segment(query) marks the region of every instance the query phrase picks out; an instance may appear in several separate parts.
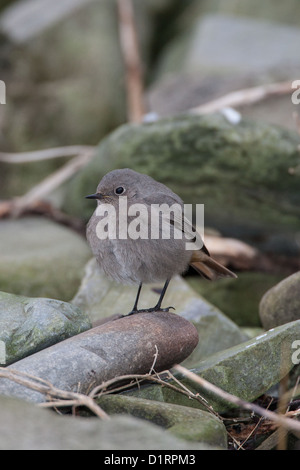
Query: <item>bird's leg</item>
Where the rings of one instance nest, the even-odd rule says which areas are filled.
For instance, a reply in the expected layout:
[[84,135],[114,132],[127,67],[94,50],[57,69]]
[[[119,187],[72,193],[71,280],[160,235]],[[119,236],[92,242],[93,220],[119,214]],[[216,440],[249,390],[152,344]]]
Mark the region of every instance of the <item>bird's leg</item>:
[[156,306],[152,308],[139,310],[137,309],[138,303],[139,298],[142,286],[142,283],[140,284],[135,302],[133,309],[127,316],[139,313],[146,312],[144,313],[159,312],[169,312],[170,309],[174,309],[175,311],[174,307],[170,307],[163,309],[161,307],[162,302],[170,282],[170,279],[168,279],[165,284],[163,288],[158,302]]
[[128,315],[131,315],[139,312],[137,306],[138,308],[138,303],[142,287],[142,281],[139,286],[136,298],[133,309],[132,310]]
[[163,309],[161,307],[162,302],[168,287],[170,282],[170,278],[169,280],[168,278],[162,290],[159,300],[157,304],[154,308],[147,310],[150,311],[156,311],[169,312],[170,309],[174,309],[175,311],[174,307],[170,307]]

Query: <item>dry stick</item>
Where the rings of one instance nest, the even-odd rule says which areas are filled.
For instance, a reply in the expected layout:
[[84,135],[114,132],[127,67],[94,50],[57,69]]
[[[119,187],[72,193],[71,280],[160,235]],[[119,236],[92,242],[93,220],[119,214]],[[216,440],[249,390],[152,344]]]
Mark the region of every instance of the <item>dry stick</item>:
[[17,217],[23,211],[31,207],[50,193],[64,182],[70,178],[91,160],[94,154],[95,149],[93,148],[79,155],[71,160],[58,170],[50,175],[20,198],[16,198],[13,202],[12,214]]
[[60,406],[70,406],[75,404],[77,406],[84,406],[90,409],[97,417],[108,420],[109,416],[94,402],[92,398],[86,395],[78,393],[61,390],[55,387],[50,383],[42,379],[16,370],[10,369],[0,368],[0,377],[5,378],[14,382],[43,394],[48,397],[55,400],[46,404],[41,404],[38,406],[44,406],[52,407]]
[[[184,385],[180,383],[181,388],[176,387],[176,386],[165,381],[161,379],[158,375],[140,374],[131,374],[129,375],[125,375],[113,378],[99,385],[92,390],[88,395],[92,398],[109,394],[114,393],[121,390],[127,389],[135,384],[139,387],[139,381],[151,381],[171,389],[186,396],[190,399],[194,399],[200,403],[211,413],[219,416],[198,393],[194,394],[187,389],[183,389]],[[108,390],[107,389],[116,383],[123,381],[128,381],[131,380],[131,382],[119,387]],[[165,371],[160,373],[161,374],[167,373],[168,377],[172,376],[169,371]]]
[[[290,407],[291,403],[295,397],[297,392],[298,389],[299,391],[300,376],[298,376],[295,384],[293,388],[292,393],[290,399],[290,403],[287,410],[287,415],[290,411]],[[293,413],[295,413],[295,411],[290,412]],[[300,411],[300,410],[296,410],[296,411]]]
[[151,367],[149,371],[149,375],[151,375],[154,370],[154,367],[157,361],[158,355],[158,349],[156,344],[155,346],[155,350],[154,359]]
[[141,123],[145,114],[144,103],[144,94],[142,72],[142,67],[140,57],[137,34],[136,25],[134,15],[134,8],[131,0],[118,0],[119,25],[120,43],[124,60],[126,80],[128,111],[128,118],[130,122]]
[[[287,412],[288,406],[288,398],[286,393],[288,389],[288,384],[289,376],[287,375],[281,379],[279,386],[279,395],[278,408],[277,410],[279,414],[283,415]],[[287,448],[287,437],[288,435],[286,429],[282,426],[281,425],[278,429],[278,437],[277,450],[286,450]]]
[[180,365],[176,365],[174,369],[191,380],[199,384],[202,388],[235,405],[251,411],[270,420],[283,427],[294,432],[299,433],[300,431],[300,423],[293,420],[264,409],[257,405],[246,401],[223,390],[199,376]]
[[[263,420],[263,416],[262,415],[258,421],[255,426],[244,441],[241,443],[237,449],[238,450],[243,449],[244,451],[243,447],[245,444],[250,438],[254,433],[256,430],[260,425],[262,420]],[[273,398],[272,398],[269,403],[266,409],[268,410],[272,403],[273,402]]]
[[203,114],[215,112],[227,107],[237,107],[245,105],[250,105],[258,102],[271,96],[278,96],[287,94],[292,92],[292,81],[285,81],[272,84],[269,84],[229,93],[222,97],[191,109],[189,111],[194,114]]
[[70,146],[53,148],[35,151],[30,152],[14,153],[8,153],[0,152],[0,162],[10,163],[15,164],[19,164],[35,162],[57,158],[63,158],[85,153],[88,151],[91,151],[95,148],[91,146],[76,145],[74,146]]

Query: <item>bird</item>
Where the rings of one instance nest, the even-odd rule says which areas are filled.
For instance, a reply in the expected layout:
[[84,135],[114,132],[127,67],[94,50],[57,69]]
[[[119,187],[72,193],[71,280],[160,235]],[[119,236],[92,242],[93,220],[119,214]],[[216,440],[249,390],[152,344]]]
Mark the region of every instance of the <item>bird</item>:
[[[173,276],[183,274],[191,267],[202,277],[212,281],[224,277],[237,278],[236,274],[212,258],[201,237],[192,224],[186,218],[184,214],[184,204],[181,198],[164,184],[157,181],[148,175],[139,173],[129,168],[111,170],[101,180],[95,193],[85,197],[97,201],[97,207],[87,224],[86,235],[94,256],[106,275],[113,280],[123,284],[134,284],[139,286],[133,308],[128,315],[144,312],[167,312],[175,307],[162,308],[162,303],[169,284]],[[163,281],[164,285],[157,304],[153,307],[147,309],[139,310],[138,305],[143,284]],[[158,212],[162,204],[166,208],[176,207],[177,211]],[[169,236],[164,236],[164,230],[161,223],[166,220],[166,226],[169,230]],[[155,225],[150,216],[152,212],[159,215]],[[186,249],[187,241],[195,243],[195,249]],[[125,225],[125,234],[120,235],[120,228],[122,220]],[[151,236],[153,228],[158,230],[155,237]],[[131,228],[132,236],[127,236]],[[141,227],[145,221],[144,232]],[[109,230],[109,224],[114,225]],[[178,237],[178,231],[182,236]]]

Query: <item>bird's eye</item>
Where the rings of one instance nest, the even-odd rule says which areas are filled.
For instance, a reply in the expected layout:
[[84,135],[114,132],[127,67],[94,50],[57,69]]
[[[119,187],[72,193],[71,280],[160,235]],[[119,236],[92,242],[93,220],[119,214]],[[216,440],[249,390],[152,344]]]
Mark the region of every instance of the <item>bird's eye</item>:
[[125,188],[123,187],[119,187],[115,189],[115,193],[118,195],[120,195],[124,193],[125,192]]

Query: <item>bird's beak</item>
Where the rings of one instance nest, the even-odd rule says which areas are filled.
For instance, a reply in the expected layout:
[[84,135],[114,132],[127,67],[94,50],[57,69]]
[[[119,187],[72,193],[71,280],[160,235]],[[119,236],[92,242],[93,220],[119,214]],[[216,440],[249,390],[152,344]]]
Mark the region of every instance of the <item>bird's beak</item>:
[[96,199],[100,200],[106,197],[106,196],[100,193],[96,193],[96,194],[89,195],[84,198],[89,199]]

